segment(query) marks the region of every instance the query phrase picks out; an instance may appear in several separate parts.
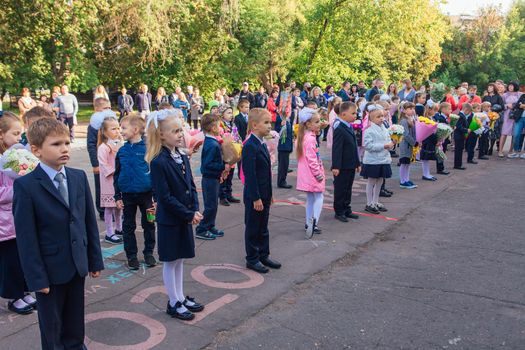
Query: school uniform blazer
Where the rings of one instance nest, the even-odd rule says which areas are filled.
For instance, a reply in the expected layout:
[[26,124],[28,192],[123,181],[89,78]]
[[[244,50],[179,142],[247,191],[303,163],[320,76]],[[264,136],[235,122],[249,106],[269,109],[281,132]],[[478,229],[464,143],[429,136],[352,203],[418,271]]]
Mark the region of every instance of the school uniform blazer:
[[243,147],[242,158],[242,167],[245,179],[244,190],[244,201],[251,206],[251,203],[260,199],[266,204],[270,204],[272,198],[271,167],[270,154],[263,144],[258,140],[256,136],[252,134],[245,143]]
[[347,170],[352,170],[357,168],[360,164],[358,152],[357,141],[354,131],[344,123],[337,120],[334,123],[332,150],[332,169]]
[[239,135],[243,141],[246,139],[248,124],[245,119],[243,115],[239,113],[234,119],[234,124],[236,125]]
[[168,149],[163,147],[161,153],[154,159],[150,162],[152,185],[157,203],[156,219],[157,223],[164,225],[185,225],[192,221],[194,215],[199,209],[199,205],[196,187],[193,180],[190,163],[187,156],[183,155],[182,158],[186,171],[184,176],[180,165],[176,164],[171,155]]
[[53,285],[64,284],[68,282],[77,274],[84,278],[89,272],[100,271],[104,269],[96,217],[92,198],[86,175],[83,171],[65,167],[68,187],[69,207],[64,201],[51,179],[41,167],[37,166],[34,171],[15,180],[14,185],[13,210],[20,259],[29,291],[36,291]]
[[464,139],[466,134],[468,133],[468,128],[469,124],[467,122],[467,118],[463,112],[458,113],[459,118],[456,124],[454,132],[454,139],[459,140]]

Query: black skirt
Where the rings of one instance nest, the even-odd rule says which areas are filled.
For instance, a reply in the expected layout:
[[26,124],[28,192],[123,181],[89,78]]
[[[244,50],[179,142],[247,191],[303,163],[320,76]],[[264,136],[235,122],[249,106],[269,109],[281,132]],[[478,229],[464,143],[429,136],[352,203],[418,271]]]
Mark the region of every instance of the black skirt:
[[411,164],[411,159],[408,157],[402,157],[400,158],[399,159],[399,163],[402,164],[407,164],[407,165]]
[[158,247],[159,260],[165,262],[173,261],[179,259],[186,259],[195,257],[195,246],[194,242],[193,229],[191,224],[183,223],[179,225],[165,225],[157,223]]
[[390,164],[363,164],[362,167],[360,175],[365,178],[389,178],[392,176],[392,172]]
[[16,241],[16,239],[9,240],[0,242],[0,297],[8,299],[19,299],[24,297],[25,293],[28,289],[25,280],[19,257]]

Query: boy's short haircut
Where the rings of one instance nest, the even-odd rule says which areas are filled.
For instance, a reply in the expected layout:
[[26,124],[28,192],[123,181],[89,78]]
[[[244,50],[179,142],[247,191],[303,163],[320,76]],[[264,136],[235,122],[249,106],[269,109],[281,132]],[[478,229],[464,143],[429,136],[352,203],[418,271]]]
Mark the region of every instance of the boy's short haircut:
[[141,116],[139,113],[135,112],[123,117],[121,120],[121,124],[125,122],[129,123],[131,126],[139,128],[141,134],[142,133],[143,133],[145,129],[145,121]]
[[400,97],[398,96],[393,96],[391,99],[392,102],[399,101],[400,99]]
[[55,114],[50,110],[46,108],[40,106],[36,106],[29,110],[24,114],[24,118],[26,123],[29,124],[39,119],[49,118],[50,119],[56,119]]
[[30,144],[40,148],[43,144],[47,136],[65,136],[69,138],[69,131],[67,126],[63,123],[55,119],[47,118],[36,120],[36,121],[32,123],[27,132],[27,137]]
[[263,108],[254,108],[249,111],[248,118],[248,131],[252,131],[251,130],[252,123],[257,123],[261,121],[261,119],[265,116],[269,116],[271,119],[271,115],[270,113],[267,109]]
[[463,103],[462,108],[462,110],[466,110],[465,109],[472,111],[473,107],[470,103]]
[[297,91],[301,92],[301,89],[297,88],[294,88],[293,92],[294,90],[294,92]]
[[211,132],[214,125],[215,125],[219,122],[219,118],[217,116],[209,114],[205,114],[202,118],[201,125],[202,128],[205,133],[209,133]]
[[162,102],[159,106],[159,110],[173,109],[173,106],[168,102]]
[[245,105],[249,106],[250,104],[250,102],[246,99],[241,99],[238,104],[238,107],[243,107],[241,106]]
[[442,102],[439,107],[439,111],[441,112],[447,108],[451,108],[451,104],[447,102]]
[[96,111],[101,111],[104,109],[111,108],[111,105],[109,100],[101,97],[102,98],[99,98],[95,99],[93,104],[95,112]]
[[469,88],[469,90],[477,90],[477,85],[470,85]]
[[481,104],[477,103],[472,103],[472,109],[481,108]]
[[487,101],[483,101],[481,105],[482,107],[485,106],[491,107],[492,106],[491,102]]

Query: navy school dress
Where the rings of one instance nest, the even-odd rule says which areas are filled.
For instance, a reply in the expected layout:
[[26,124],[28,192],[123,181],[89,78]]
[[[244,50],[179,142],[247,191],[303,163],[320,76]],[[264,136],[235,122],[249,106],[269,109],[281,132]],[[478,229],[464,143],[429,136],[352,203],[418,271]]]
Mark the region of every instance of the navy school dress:
[[177,152],[173,153],[168,149],[163,147],[161,152],[150,164],[153,189],[157,205],[156,215],[158,242],[158,252],[160,261],[173,261],[179,259],[195,257],[195,249],[193,229],[191,222],[195,214],[199,209],[198,197],[191,171],[190,163],[188,157]]

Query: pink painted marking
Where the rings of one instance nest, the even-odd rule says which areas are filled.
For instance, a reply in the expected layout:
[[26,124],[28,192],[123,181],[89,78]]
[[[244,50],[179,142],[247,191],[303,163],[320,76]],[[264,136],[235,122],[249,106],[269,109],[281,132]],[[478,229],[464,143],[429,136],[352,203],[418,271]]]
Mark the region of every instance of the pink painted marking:
[[167,294],[166,290],[164,286],[155,286],[153,287],[147,288],[140,291],[133,296],[130,301],[132,303],[143,303],[147,298],[153,294],[158,293],[164,294],[167,295]]
[[85,318],[86,323],[97,320],[109,318],[110,319],[115,319],[117,318],[131,321],[148,329],[150,334],[147,340],[138,344],[113,346],[97,342],[90,339],[86,336],[86,345],[92,350],[141,350],[150,349],[161,343],[166,336],[167,331],[163,324],[145,315],[137,313],[120,311],[103,311],[98,313],[87,314]]
[[[244,289],[253,288],[263,283],[265,279],[260,274],[234,264],[213,264],[209,265],[204,265],[194,268],[191,272],[192,278],[200,283],[211,287],[225,289]],[[222,282],[214,280],[205,276],[205,271],[215,269],[222,269],[229,270],[241,273],[248,277],[249,281],[239,282]]]
[[233,294],[227,294],[213,301],[208,304],[206,304],[204,310],[201,312],[195,313],[195,317],[194,320],[187,322],[192,325],[197,323],[202,320],[206,317],[219,309],[224,306],[238,299],[240,296]]

